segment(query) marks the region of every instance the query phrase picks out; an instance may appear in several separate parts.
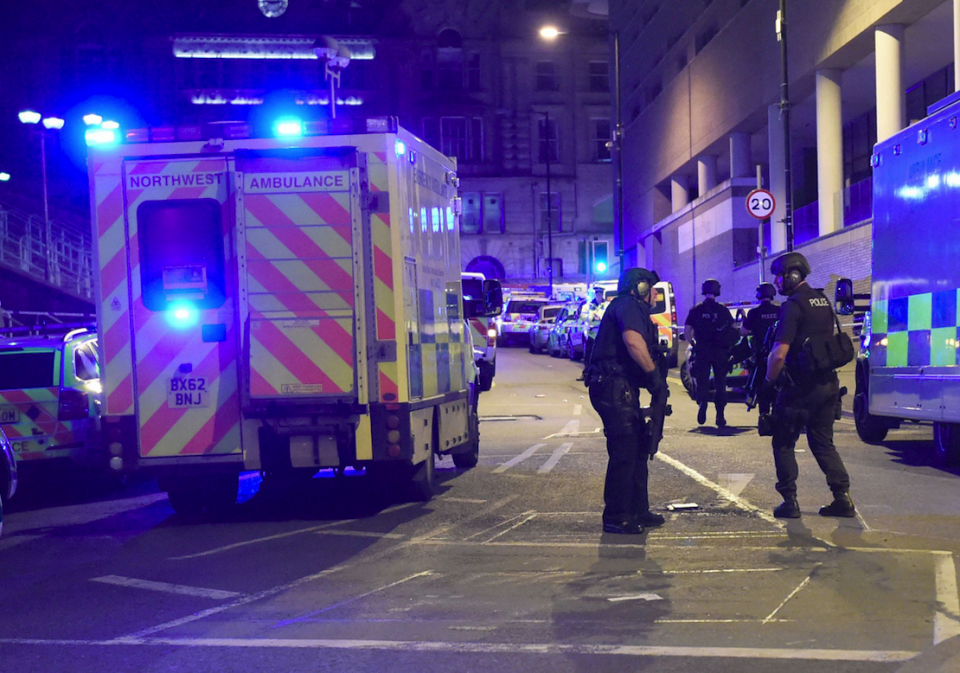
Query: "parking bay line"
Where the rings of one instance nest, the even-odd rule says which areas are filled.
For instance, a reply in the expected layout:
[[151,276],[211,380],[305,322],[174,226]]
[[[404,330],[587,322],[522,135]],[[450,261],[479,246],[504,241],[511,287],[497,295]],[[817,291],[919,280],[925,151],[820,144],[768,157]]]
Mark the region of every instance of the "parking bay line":
[[23,645],[128,646],[200,647],[205,648],[256,648],[334,650],[380,650],[400,652],[449,653],[458,654],[502,654],[577,655],[599,656],[610,655],[637,657],[728,658],[749,659],[870,662],[891,663],[906,661],[916,656],[918,652],[894,650],[859,650],[717,647],[583,644],[541,643],[507,643],[333,639],[181,638],[123,638],[111,640],[56,640],[1,638],[0,644]]
[[91,578],[91,581],[106,584],[167,593],[218,600],[226,600],[238,598],[244,594],[236,592],[202,588],[163,582],[144,580],[113,575]]

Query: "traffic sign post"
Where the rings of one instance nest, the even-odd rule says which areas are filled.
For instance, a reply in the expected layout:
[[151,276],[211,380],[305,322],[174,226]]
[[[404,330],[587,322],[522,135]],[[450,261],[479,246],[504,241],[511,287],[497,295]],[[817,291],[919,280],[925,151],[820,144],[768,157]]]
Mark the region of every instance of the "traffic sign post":
[[764,259],[766,251],[764,244],[764,222],[768,220],[776,209],[776,199],[771,192],[762,188],[762,180],[761,167],[757,165],[757,188],[748,194],[745,205],[749,214],[758,220],[758,262],[760,283],[764,283]]

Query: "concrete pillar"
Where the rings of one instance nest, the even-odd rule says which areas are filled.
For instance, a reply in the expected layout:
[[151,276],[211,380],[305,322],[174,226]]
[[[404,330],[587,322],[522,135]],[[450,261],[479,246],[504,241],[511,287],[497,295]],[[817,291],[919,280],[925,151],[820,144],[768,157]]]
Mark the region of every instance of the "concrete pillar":
[[779,105],[769,105],[768,110],[768,132],[769,154],[770,189],[776,200],[776,209],[771,218],[771,241],[763,242],[771,254],[786,250],[786,230],[784,222],[786,198],[784,128]]
[[671,178],[671,189],[672,211],[676,212],[688,205],[689,201],[688,181],[686,176],[680,175],[676,175]]
[[842,228],[841,193],[843,186],[843,143],[841,89],[841,70],[821,70],[816,72],[816,96],[819,222],[819,232],[821,236],[834,232]]
[[750,177],[752,174],[751,170],[750,151],[750,135],[745,133],[734,133],[730,135],[730,172],[731,178]]
[[887,25],[878,27],[875,32],[876,66],[877,126],[878,141],[883,141],[901,130],[905,127],[904,52],[904,25]]
[[717,184],[717,157],[713,155],[705,155],[698,158],[698,192],[701,197],[714,188]]

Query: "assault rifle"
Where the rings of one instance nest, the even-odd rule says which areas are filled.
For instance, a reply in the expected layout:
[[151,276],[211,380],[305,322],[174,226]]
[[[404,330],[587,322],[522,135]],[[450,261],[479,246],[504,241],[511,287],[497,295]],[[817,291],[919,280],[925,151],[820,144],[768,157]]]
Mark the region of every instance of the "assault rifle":
[[765,379],[766,369],[766,362],[773,349],[776,330],[778,323],[774,323],[767,331],[760,347],[749,360],[750,372],[745,389],[747,410],[752,410],[758,403],[758,396]]
[[669,370],[669,363],[663,352],[663,344],[658,352],[657,365],[660,371],[663,386],[659,394],[651,399],[650,405],[641,409],[643,417],[646,421],[646,438],[648,442],[647,450],[651,461],[659,450],[659,445],[662,440],[665,420],[666,417],[672,415],[672,406],[668,403],[669,395],[669,388],[667,384],[667,377]]

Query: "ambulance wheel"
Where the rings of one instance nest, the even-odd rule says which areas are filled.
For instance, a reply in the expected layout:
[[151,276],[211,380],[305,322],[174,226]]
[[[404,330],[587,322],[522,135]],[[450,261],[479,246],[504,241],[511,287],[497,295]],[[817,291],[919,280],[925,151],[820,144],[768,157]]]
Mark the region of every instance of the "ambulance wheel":
[[410,494],[413,500],[421,502],[428,502],[434,496],[436,488],[436,455],[432,450],[427,459],[421,464],[415,467],[413,476],[410,482]]
[[239,472],[212,476],[208,481],[204,494],[204,504],[209,512],[215,514],[223,514],[229,511],[236,503],[239,486]]
[[479,363],[479,376],[478,380],[480,391],[489,391],[492,387],[495,374],[495,367],[484,360]]
[[202,512],[204,505],[204,493],[202,489],[192,485],[190,486],[178,486],[172,487],[167,491],[169,503],[174,511],[179,515],[185,517],[193,517],[197,516]]
[[453,461],[456,468],[463,470],[471,469],[477,466],[479,458],[480,443],[479,440],[479,419],[475,409],[470,418],[470,434],[471,438],[468,451],[461,453],[456,453],[452,454]]
[[949,467],[957,467],[960,463],[960,424],[956,424],[939,422],[934,422],[934,439],[935,457],[940,464]]

